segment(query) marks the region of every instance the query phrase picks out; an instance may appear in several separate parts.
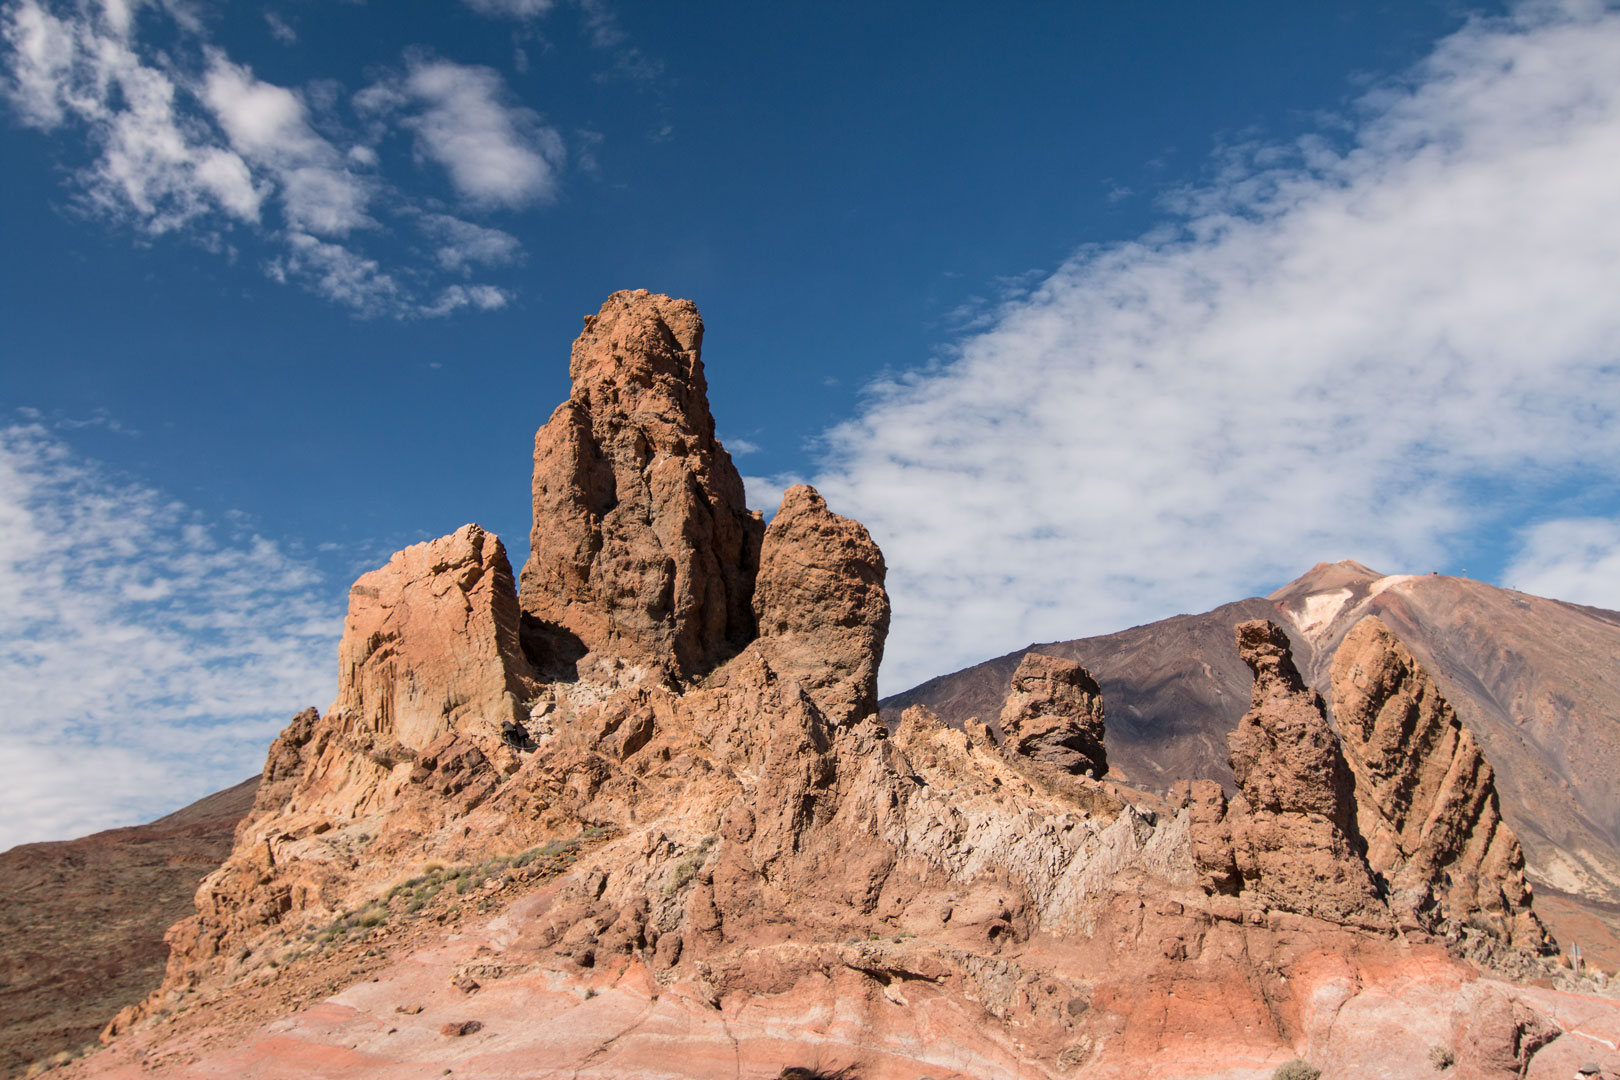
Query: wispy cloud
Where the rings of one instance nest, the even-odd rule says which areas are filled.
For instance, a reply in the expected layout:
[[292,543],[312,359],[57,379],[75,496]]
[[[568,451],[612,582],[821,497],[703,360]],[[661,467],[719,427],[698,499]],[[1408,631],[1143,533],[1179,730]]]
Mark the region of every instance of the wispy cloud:
[[[1182,192],[1165,227],[1132,243],[1084,248],[929,369],[873,387],[859,417],[829,432],[819,484],[836,510],[865,520],[887,552],[896,616],[884,673],[886,691],[1035,640],[1075,637],[1215,604],[1289,578],[1320,559],[1350,556],[1387,568],[1446,566],[1447,545],[1482,525],[1502,526],[1505,505],[1551,477],[1587,471],[1611,487],[1620,474],[1620,306],[1613,301],[1620,258],[1620,14],[1587,4],[1533,5],[1509,19],[1472,21],[1405,77],[1377,87],[1343,126],[1288,146],[1256,145],[1224,159],[1209,182]],[[1533,533],[1521,576],[1565,588],[1571,572],[1537,555],[1556,530]],[[1586,579],[1608,576],[1610,523],[1597,522]]]
[[530,110],[511,101],[500,74],[489,68],[415,57],[404,77],[372,86],[358,98],[362,106],[379,115],[399,115],[405,125],[415,132],[420,154],[443,168],[456,191],[472,204],[487,207],[517,207],[554,198],[566,154],[561,136]]
[[338,596],[308,563],[236,521],[210,521],[180,502],[83,457],[37,420],[0,426],[0,679],[6,706],[0,714],[0,850],[24,841],[64,838],[152,817],[254,773],[274,732],[299,707],[328,704],[335,690],[334,647],[342,623]]
[[437,245],[435,255],[437,261],[446,270],[468,273],[473,265],[504,266],[521,258],[522,248],[517,238],[501,230],[483,226],[445,214],[429,214],[422,217],[420,224],[423,232]]
[[555,0],[463,0],[468,7],[483,14],[523,19],[544,15],[555,6]]
[[296,44],[298,37],[296,30],[287,20],[275,12],[266,10],[263,14],[271,36],[280,43],[290,46]]
[[1620,611],[1620,520],[1609,518],[1567,518],[1537,523],[1524,531],[1520,553],[1502,575],[1503,583],[1526,592]]
[[[300,285],[365,315],[430,316],[474,304],[444,305],[443,271],[463,276],[473,261],[489,267],[515,261],[518,255],[415,266],[401,261],[384,266],[391,222],[420,219],[429,203],[384,176],[378,146],[395,120],[416,136],[421,155],[440,164],[471,209],[514,208],[555,197],[565,156],[561,138],[528,110],[510,102],[500,76],[488,68],[415,60],[393,93],[360,94],[360,104],[394,101],[400,109],[368,109],[365,137],[338,134],[348,129],[337,114],[345,95],[328,80],[301,90],[264,81],[213,43],[183,5],[126,5],[77,0],[8,0],[0,8],[6,74],[0,88],[22,123],[65,139],[81,136],[94,156],[91,164],[71,171],[78,207],[150,235],[182,235],[213,251],[227,248],[222,235],[247,229],[276,251],[261,260],[272,280]],[[140,34],[166,20],[172,43],[158,49]],[[287,41],[291,26],[267,12],[271,33]],[[492,285],[479,285],[482,295],[510,294]]]
[[373,185],[348,167],[340,150],[313,130],[305,102],[291,90],[256,79],[248,68],[233,63],[217,50],[209,50],[209,66],[202,84],[202,97],[236,153],[272,178],[282,197],[286,222],[292,230],[339,236],[374,223],[367,213]]

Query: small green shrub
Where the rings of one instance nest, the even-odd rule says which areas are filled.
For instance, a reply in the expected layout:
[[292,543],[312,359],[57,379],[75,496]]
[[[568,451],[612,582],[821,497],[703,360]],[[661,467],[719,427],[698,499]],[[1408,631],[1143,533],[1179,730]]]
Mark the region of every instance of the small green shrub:
[[1428,1055],[1431,1065],[1438,1071],[1443,1071],[1452,1067],[1455,1063],[1455,1055],[1450,1048],[1440,1045],[1435,1045],[1430,1048]]
[[1296,1058],[1277,1067],[1273,1074],[1273,1080],[1317,1080],[1320,1076],[1320,1070],[1311,1065],[1303,1059]]

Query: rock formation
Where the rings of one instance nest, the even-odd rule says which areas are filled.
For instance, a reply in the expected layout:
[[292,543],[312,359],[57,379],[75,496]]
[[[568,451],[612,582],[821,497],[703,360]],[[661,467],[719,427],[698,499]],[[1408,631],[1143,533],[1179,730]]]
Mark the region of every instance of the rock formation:
[[886,570],[882,555],[861,523],[831,513],[815,488],[799,484],[788,489],[764,537],[753,602],[760,634],[767,642],[778,674],[796,680],[826,714],[843,723],[876,710],[876,679],[889,622],[889,604],[883,585]]
[[[337,701],[323,717],[311,709],[299,714],[272,744],[252,810],[240,824],[233,853],[198,887],[196,914],[170,928],[169,992],[232,976],[261,940],[286,922],[329,918],[374,882],[365,865],[388,868],[438,830],[486,801],[520,762],[505,733],[528,720],[528,702],[540,692],[538,682],[519,645],[519,615],[510,564],[498,539],[474,524],[448,536],[407,548],[354,584],[339,650],[340,677]],[[114,1022],[115,1031],[143,1015],[135,1006]]]
[[[1288,638],[1274,623],[1254,619],[1236,627],[1238,651],[1255,676],[1251,707],[1230,737],[1232,767],[1239,793],[1228,807],[1213,781],[1192,784],[1186,797],[1204,828],[1205,861],[1200,868],[1211,883],[1228,889],[1234,883],[1267,908],[1305,914],[1339,923],[1377,928],[1386,924],[1386,914],[1360,849],[1351,774],[1324,714],[1320,696],[1306,687],[1293,663]],[[1219,853],[1228,842],[1233,855],[1229,865]]]
[[[575,346],[575,394],[537,439],[536,556],[525,570],[521,616],[499,543],[474,527],[403,553],[352,593],[338,705],[296,718],[271,750],[262,797],[225,865],[202,884],[196,916],[176,926],[166,985],[109,1031],[108,1075],[214,1055],[195,1074],[501,1074],[542,1061],[561,1076],[805,1076],[1140,1076],[1142,1061],[1214,1061],[1227,1076],[1313,1047],[1330,1063],[1364,1051],[1337,1016],[1379,998],[1362,981],[1425,988],[1420,1008],[1446,1014],[1475,975],[1428,938],[1398,939],[1357,846],[1349,775],[1315,697],[1301,685],[1275,627],[1245,625],[1239,643],[1256,676],[1254,706],[1232,741],[1240,794],[1173,806],[1097,779],[1108,766],[1097,686],[1078,665],[1036,657],[1020,670],[1002,707],[1002,740],[982,724],[954,731],[925,709],[909,709],[892,736],[871,706],[889,612],[883,557],[862,526],[833,514],[813,488],[792,488],[764,536],[744,511],[703,400],[695,308],[663,297],[617,293]],[[570,637],[586,651],[565,664]]]
[[739,651],[755,636],[752,591],[764,523],[746,509],[741,478],[715,435],[700,352],[703,329],[695,304],[643,291],[614,293],[586,325],[571,351],[572,393],[535,436],[531,554],[520,577],[530,645],[542,667],[603,679],[617,667],[634,676],[655,672],[695,677]]
[[1396,916],[1411,925],[1439,932],[1483,921],[1498,938],[1520,947],[1539,951],[1547,935],[1532,912],[1519,842],[1501,816],[1492,770],[1470,733],[1413,655],[1375,615],[1361,619],[1341,643],[1332,667],[1332,709],[1354,776],[1359,831],[1367,839],[1369,864],[1386,882]]
[[331,712],[339,719],[341,736],[355,743],[367,742],[374,757],[406,757],[421,753],[446,735],[461,735],[487,750],[498,746],[503,725],[528,721],[526,702],[535,697],[539,683],[519,644],[519,617],[510,565],[499,539],[475,525],[468,525],[442,540],[412,546],[396,554],[385,567],[361,577],[350,590],[350,606],[339,648],[340,692]]
[[1322,564],[1270,594],[1101,636],[1040,644],[935,679],[880,703],[892,725],[907,706],[924,705],[958,728],[971,716],[994,717],[1011,675],[1027,650],[1079,660],[1096,677],[1108,706],[1110,777],[1149,791],[1167,791],[1179,780],[1210,779],[1233,791],[1226,736],[1248,707],[1253,676],[1231,647],[1232,625],[1249,619],[1272,618],[1288,631],[1297,667],[1308,683],[1331,701],[1331,665],[1338,646],[1351,629],[1368,615],[1377,615],[1422,665],[1459,714],[1493,768],[1502,812],[1522,845],[1539,916],[1562,942],[1580,942],[1582,953],[1609,968],[1620,967],[1620,784],[1620,677],[1620,613],[1576,605],[1444,574],[1384,574],[1349,560]]
[[1011,679],[1011,689],[999,717],[1001,733],[1010,750],[1064,772],[1099,779],[1107,772],[1107,757],[1103,742],[1105,733],[1104,712],[1099,686],[1080,664],[1061,658],[1032,653],[1026,655]]

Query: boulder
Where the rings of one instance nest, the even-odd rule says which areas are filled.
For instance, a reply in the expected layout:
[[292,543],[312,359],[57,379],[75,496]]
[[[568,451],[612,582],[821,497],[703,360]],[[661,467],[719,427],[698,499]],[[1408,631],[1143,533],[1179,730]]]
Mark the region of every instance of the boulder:
[[764,536],[753,603],[762,642],[778,675],[796,681],[830,718],[846,723],[876,710],[876,678],[890,619],[890,605],[884,586],[886,568],[881,552],[862,524],[831,512],[813,486],[797,485],[790,487]]
[[1012,677],[1009,695],[1000,714],[1000,727],[1007,749],[1064,772],[1101,779],[1107,771],[1104,712],[1099,686],[1086,669],[1074,661],[1035,653],[1026,654]]

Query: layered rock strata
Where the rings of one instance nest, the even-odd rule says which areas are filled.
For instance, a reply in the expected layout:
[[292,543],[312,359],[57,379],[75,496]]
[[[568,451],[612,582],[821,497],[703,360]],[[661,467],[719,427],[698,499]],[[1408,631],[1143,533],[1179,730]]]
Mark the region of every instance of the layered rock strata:
[[1354,774],[1358,826],[1367,843],[1367,862],[1387,883],[1390,904],[1403,923],[1441,933],[1483,923],[1492,935],[1517,947],[1540,951],[1548,937],[1531,909],[1523,853],[1515,835],[1502,818],[1492,770],[1473,737],[1422,666],[1381,620],[1371,615],[1358,623],[1341,643],[1332,666],[1332,706],[1344,750]]
[[530,556],[521,573],[522,603],[536,660],[549,670],[601,679],[661,673],[695,677],[739,651],[755,636],[752,595],[764,522],[746,509],[741,478],[716,436],[700,354],[704,326],[693,303],[642,291],[613,293],[574,343],[570,365],[572,392],[535,436],[532,496],[534,515]]

